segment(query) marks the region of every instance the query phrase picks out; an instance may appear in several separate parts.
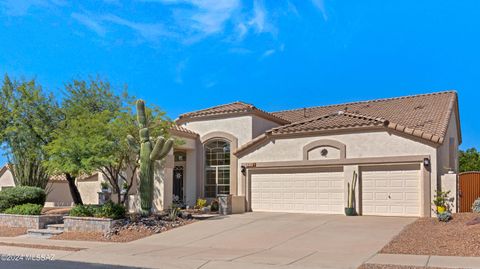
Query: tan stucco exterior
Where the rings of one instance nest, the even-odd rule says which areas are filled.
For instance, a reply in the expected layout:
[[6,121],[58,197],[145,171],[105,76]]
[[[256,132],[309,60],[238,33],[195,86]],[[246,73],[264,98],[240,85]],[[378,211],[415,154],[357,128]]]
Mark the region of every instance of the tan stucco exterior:
[[[233,161],[237,163],[236,169],[230,169],[237,174],[231,176],[232,182],[231,194],[247,199],[247,210],[249,196],[248,177],[242,173],[242,167],[246,164],[262,164],[275,163],[279,165],[290,162],[300,166],[310,163],[316,163],[318,167],[329,165],[328,161],[345,160],[334,165],[340,165],[345,172],[345,182],[350,181],[353,171],[359,172],[364,166],[380,165],[385,166],[402,164],[398,160],[402,161],[406,164],[413,164],[419,167],[421,182],[421,207],[422,215],[430,215],[430,203],[436,190],[442,188],[452,188],[456,187],[455,176],[450,176],[442,182],[449,170],[458,171],[458,136],[457,115],[453,112],[449,121],[449,125],[444,143],[440,145],[420,138],[393,130],[379,129],[363,129],[351,131],[331,132],[322,134],[306,135],[265,136],[265,131],[278,126],[278,123],[272,122],[254,115],[242,115],[237,117],[230,115],[224,118],[208,118],[203,121],[198,119],[192,122],[185,122],[183,126],[199,134],[199,140],[196,144],[196,159],[197,197],[202,197],[203,191],[204,164],[202,147],[207,137],[217,137],[211,134],[226,134],[216,136],[238,141],[237,147],[241,147],[256,138],[264,137],[261,141],[247,151],[237,155],[238,159]],[[369,161],[382,159],[391,161],[380,163],[369,163]],[[329,150],[327,156],[320,155],[323,149]],[[423,163],[424,158],[431,162],[427,168]],[[353,160],[358,160],[362,164],[355,164]],[[451,191],[456,194],[456,189]]]
[[10,170],[9,169],[5,169],[4,173],[0,176],[0,190],[1,192],[2,188],[14,187],[15,185],[14,179],[12,174]]

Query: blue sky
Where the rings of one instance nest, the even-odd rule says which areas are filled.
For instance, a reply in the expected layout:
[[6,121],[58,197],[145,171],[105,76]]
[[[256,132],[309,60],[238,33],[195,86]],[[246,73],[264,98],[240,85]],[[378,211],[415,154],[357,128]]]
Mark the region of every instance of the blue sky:
[[15,77],[35,78],[48,89],[59,94],[63,84],[72,79],[98,75],[109,80],[118,88],[127,83],[132,94],[158,104],[173,118],[181,113],[238,100],[248,102],[268,111],[456,89],[459,93],[464,148],[478,145],[477,140],[480,129],[477,118],[480,83],[480,20],[478,16],[480,1],[398,1],[268,0],[203,0],[71,1],[56,0],[0,1],[0,73],[7,73]]

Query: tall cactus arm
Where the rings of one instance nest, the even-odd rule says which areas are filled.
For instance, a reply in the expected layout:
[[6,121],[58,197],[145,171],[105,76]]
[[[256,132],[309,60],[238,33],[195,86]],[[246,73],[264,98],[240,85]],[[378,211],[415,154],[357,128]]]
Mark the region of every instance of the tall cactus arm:
[[162,159],[169,153],[173,146],[174,141],[171,139],[166,140],[162,137],[158,137],[152,152],[151,151],[150,158],[152,160],[158,160]]
[[145,103],[142,99],[138,100],[136,104],[137,110],[137,120],[140,126],[140,128],[146,128],[147,126],[147,119],[146,114]]
[[357,181],[358,176],[355,170],[354,173],[352,183],[352,187],[353,193],[355,193]]
[[137,154],[141,153],[140,152],[140,148],[137,141],[135,139],[132,135],[127,135],[127,142],[132,150]]

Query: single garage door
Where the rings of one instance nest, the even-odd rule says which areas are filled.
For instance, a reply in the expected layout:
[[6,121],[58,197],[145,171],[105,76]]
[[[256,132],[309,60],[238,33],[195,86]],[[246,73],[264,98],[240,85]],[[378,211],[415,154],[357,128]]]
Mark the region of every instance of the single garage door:
[[343,171],[340,169],[330,169],[327,171],[306,171],[278,173],[271,173],[265,172],[252,174],[251,179],[251,203],[252,211],[266,211],[283,212],[306,213],[326,213],[343,214],[344,206],[344,184]]
[[368,215],[399,216],[420,216],[421,201],[420,188],[420,165],[404,165],[400,166],[370,167],[362,167],[361,181],[362,187],[362,215]]

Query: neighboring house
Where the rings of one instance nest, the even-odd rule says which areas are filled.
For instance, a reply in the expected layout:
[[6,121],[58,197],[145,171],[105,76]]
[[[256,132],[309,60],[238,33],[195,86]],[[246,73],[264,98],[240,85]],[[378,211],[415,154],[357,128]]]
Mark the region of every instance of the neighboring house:
[[[176,121],[177,125],[171,134],[185,140],[165,160],[156,174],[155,190],[155,205],[157,210],[168,208],[175,194],[192,207],[198,197],[214,198],[219,194],[231,194],[234,212],[251,211],[305,212],[312,213],[343,214],[347,198],[347,183],[351,181],[354,170],[359,174],[356,198],[358,213],[365,215],[402,216],[430,216],[434,191],[438,189],[450,190],[456,198],[458,164],[457,151],[461,138],[457,93],[449,91],[436,93],[273,112],[267,112],[245,103],[235,102],[181,115]],[[132,206],[138,205],[138,201],[132,196]]]
[[[63,175],[57,175],[51,177],[46,187],[47,195],[45,206],[47,207],[60,206],[70,206],[73,204],[67,180]],[[83,200],[84,204],[99,204],[99,197],[98,193],[101,189],[100,184],[103,180],[103,177],[101,173],[95,173],[89,176],[79,177],[76,184]],[[15,186],[12,173],[7,165],[4,165],[0,171],[0,191],[3,189]]]

